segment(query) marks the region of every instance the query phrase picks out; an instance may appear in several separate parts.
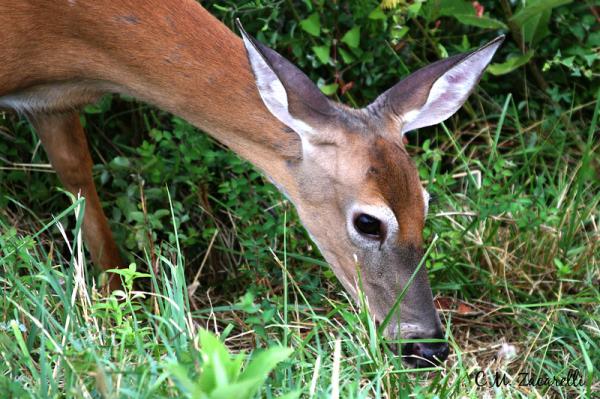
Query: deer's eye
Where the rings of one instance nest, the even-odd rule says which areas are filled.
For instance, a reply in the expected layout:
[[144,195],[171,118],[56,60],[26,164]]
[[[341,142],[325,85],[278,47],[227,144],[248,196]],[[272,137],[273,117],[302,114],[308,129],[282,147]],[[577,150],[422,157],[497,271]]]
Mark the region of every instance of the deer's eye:
[[382,233],[381,223],[378,219],[371,216],[367,214],[362,213],[355,217],[354,221],[354,225],[357,231],[362,234],[376,238],[381,237]]

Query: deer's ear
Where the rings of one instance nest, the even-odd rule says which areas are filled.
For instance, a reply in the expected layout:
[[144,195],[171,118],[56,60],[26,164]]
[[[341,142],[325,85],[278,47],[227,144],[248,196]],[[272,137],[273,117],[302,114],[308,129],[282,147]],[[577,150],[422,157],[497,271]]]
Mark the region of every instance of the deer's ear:
[[273,50],[262,44],[246,33],[238,19],[237,24],[242,36],[250,64],[255,77],[259,93],[266,107],[276,118],[299,134],[303,142],[310,141],[319,141],[319,128],[325,125],[334,116],[336,112],[330,101],[306,75],[290,62]]
[[382,109],[400,121],[402,134],[409,131],[439,123],[449,118],[462,106],[478,82],[485,69],[504,39],[504,36],[500,36],[482,47],[472,52],[460,54],[438,61],[415,72],[395,85],[376,99],[369,107]]

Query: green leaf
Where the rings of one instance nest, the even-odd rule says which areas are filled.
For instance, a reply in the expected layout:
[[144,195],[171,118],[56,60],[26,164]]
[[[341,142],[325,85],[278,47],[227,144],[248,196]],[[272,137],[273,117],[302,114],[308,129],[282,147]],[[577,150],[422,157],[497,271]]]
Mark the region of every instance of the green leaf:
[[449,55],[447,50],[441,43],[437,43],[437,47],[441,58],[448,58]]
[[477,17],[476,15],[460,14],[451,15],[464,25],[472,26],[489,29],[503,29],[507,30],[508,28],[504,23],[498,20],[492,18],[481,16],[483,17]]
[[210,399],[224,399],[228,398],[243,399],[249,399],[253,397],[263,383],[265,381],[258,379],[247,379],[249,380],[238,381],[225,385],[220,386],[210,393]]
[[167,369],[177,384],[182,390],[187,391],[190,395],[195,397],[200,391],[198,386],[189,378],[188,374],[189,370],[181,365],[177,363],[172,363],[168,364]]
[[538,43],[545,37],[550,33],[549,28],[549,23],[551,15],[551,10],[545,10],[547,11],[538,14],[529,19],[527,23],[522,27],[523,34],[523,38],[526,43],[530,45],[534,45]]
[[600,30],[598,30],[598,31],[590,33],[587,39],[586,44],[591,47],[600,46]]
[[131,164],[129,159],[125,157],[119,156],[116,157],[111,160],[110,165],[116,168],[121,168],[125,169],[130,167]]
[[170,210],[166,209],[160,209],[155,212],[154,212],[153,216],[157,218],[161,218],[167,216],[168,216],[171,214]]
[[214,335],[208,331],[200,328],[199,333],[200,343],[202,352],[206,354],[209,358],[214,352],[218,356],[221,361],[227,361],[229,358],[229,354],[225,345]]
[[354,57],[351,53],[340,47],[338,47],[338,51],[342,58],[344,62],[344,63],[348,64],[352,63],[355,59]]
[[416,18],[421,10],[423,2],[415,2],[407,7],[408,13],[408,17],[409,19]]
[[561,63],[565,66],[570,69],[573,68],[575,59],[575,56],[569,56],[571,57],[566,57],[561,60]]
[[244,371],[240,376],[240,380],[254,379],[258,378],[266,379],[271,370],[279,363],[285,360],[293,353],[293,349],[284,347],[272,347],[258,353],[257,355],[253,356],[250,362]]
[[110,109],[112,100],[112,96],[105,96],[98,102],[94,104],[90,104],[84,107],[84,112],[87,114],[100,114],[106,112]]
[[[207,363],[208,363],[213,367],[216,387],[227,386],[229,385],[230,381],[227,371],[227,364],[222,364],[225,363],[221,361],[221,358],[217,352],[212,352]],[[229,355],[227,355],[225,360],[223,361],[227,362]]]
[[439,16],[453,16],[456,14],[469,15],[467,14],[475,15],[475,11],[473,7],[470,2],[462,0],[440,0],[439,2],[435,2],[427,3],[431,7],[436,7]]
[[391,37],[395,40],[399,40],[403,38],[408,32],[409,31],[409,27],[407,26],[403,26],[403,27],[399,29],[393,28],[391,32]]
[[347,44],[350,48],[355,48],[359,47],[360,41],[360,31],[361,29],[359,25],[356,25],[343,36],[341,40],[342,42]]
[[[204,366],[203,371],[199,377],[197,383],[203,392],[210,392],[219,386],[219,381],[229,380],[233,380],[237,377],[239,370],[240,362],[236,362],[231,359],[226,347],[218,338],[206,330],[202,329],[199,332],[201,350],[204,361]],[[234,364],[238,369],[236,373],[235,369]]]
[[368,18],[372,20],[385,20],[387,17],[383,11],[384,10],[380,7],[376,7],[369,15]]
[[6,396],[10,398],[28,398],[32,397],[20,386],[18,379],[14,381],[5,376],[0,375],[0,387]]
[[289,392],[279,397],[278,399],[296,399],[300,396],[301,392],[302,391],[291,391],[293,392]]
[[144,213],[140,211],[135,211],[133,212],[132,212],[128,215],[128,219],[139,223],[143,223],[145,220]]
[[487,69],[491,74],[496,76],[503,75],[509,73],[523,65],[527,63],[531,59],[534,54],[534,50],[531,50],[526,53],[520,56],[513,57],[509,59],[503,63],[497,63],[489,65]]
[[566,265],[559,259],[554,257],[553,261],[557,269],[559,275],[563,275],[561,276],[567,275],[571,273],[571,268],[567,265]]
[[300,20],[300,25],[303,30],[310,34],[314,36],[320,36],[321,27],[320,18],[318,13],[313,13],[307,18],[301,21]]
[[322,85],[320,85],[319,88],[324,94],[328,96],[331,95],[335,94],[339,87],[340,86],[336,83],[332,83],[334,84]]
[[531,18],[540,14],[547,10],[550,10],[556,7],[571,3],[573,0],[544,0],[533,3],[531,3],[527,6],[523,8],[513,15],[510,19],[513,22],[519,27],[523,27],[524,24]]
[[322,64],[328,64],[330,59],[330,45],[324,45],[322,46],[313,46],[312,49],[315,54],[319,60]]

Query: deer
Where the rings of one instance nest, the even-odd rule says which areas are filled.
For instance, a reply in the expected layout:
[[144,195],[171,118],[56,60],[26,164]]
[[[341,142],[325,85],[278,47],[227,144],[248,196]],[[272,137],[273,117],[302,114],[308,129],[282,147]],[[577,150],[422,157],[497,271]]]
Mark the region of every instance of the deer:
[[[331,100],[296,66],[240,29],[241,39],[194,0],[161,1],[157,0],[24,0],[16,2],[0,0],[0,110],[12,110],[28,120],[35,130],[55,172],[66,189],[85,198],[83,237],[93,262],[103,270],[125,266],[104,214],[92,175],[92,161],[78,112],[82,106],[93,103],[105,94],[118,93],[136,98],[185,119],[258,168],[293,204],[303,225],[344,288],[356,301],[362,291],[370,314],[377,323],[382,323],[410,278],[414,277],[384,335],[392,339],[441,339],[445,335],[434,303],[426,268],[417,269],[424,253],[423,230],[430,198],[406,149],[403,137],[410,131],[440,123],[454,114],[467,101],[504,37],[500,36],[476,50],[444,58],[412,73],[377,97],[371,104],[358,110]],[[450,351],[447,342],[405,344],[401,353],[412,367],[423,367],[445,361]],[[108,283],[113,290],[121,286],[114,278]]]

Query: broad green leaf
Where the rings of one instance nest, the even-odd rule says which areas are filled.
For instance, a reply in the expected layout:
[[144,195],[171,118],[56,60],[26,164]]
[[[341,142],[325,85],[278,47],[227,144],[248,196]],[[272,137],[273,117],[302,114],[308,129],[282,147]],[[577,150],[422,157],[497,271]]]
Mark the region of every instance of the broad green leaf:
[[211,357],[214,352],[218,357],[221,362],[225,362],[229,360],[230,356],[225,345],[214,335],[207,330],[201,329],[199,332],[200,343],[202,352],[207,355],[207,359]]
[[131,212],[128,216],[128,220],[132,220],[136,222],[140,223],[144,222],[145,218],[144,213],[140,211],[133,211],[135,212]]
[[233,382],[229,384],[220,386],[210,393],[210,399],[249,399],[253,398],[255,394],[264,382],[264,380],[256,378],[257,379],[251,379]]
[[437,46],[439,54],[442,59],[447,58],[449,57],[448,52],[446,48],[440,43],[437,43]]
[[403,26],[403,27],[399,29],[395,29],[393,28],[391,32],[391,37],[395,40],[399,40],[403,38],[409,30],[409,27],[407,26]]
[[419,2],[415,2],[407,7],[408,13],[408,18],[414,18],[418,16],[419,16],[419,12],[421,11],[422,5],[424,3]]
[[583,54],[582,56],[586,62],[587,66],[590,67],[591,67],[593,63],[597,60],[600,60],[600,53],[592,53],[590,54]]
[[0,386],[7,398],[31,398],[31,394],[24,390],[21,386],[18,379],[14,380],[0,374]]
[[589,35],[586,42],[588,46],[592,47],[599,46],[600,46],[600,30],[597,31],[593,32],[592,31]]
[[91,104],[84,107],[84,112],[87,114],[100,114],[106,112],[110,109],[112,98],[109,96],[105,97],[103,97],[100,101],[95,104]]
[[307,18],[301,21],[300,20],[300,25],[303,30],[310,34],[314,36],[320,36],[321,27],[320,18],[318,13],[313,13]]
[[226,365],[222,362],[220,357],[217,352],[213,352],[210,356],[209,362],[205,363],[205,368],[208,368],[209,364],[213,368],[214,372],[215,380],[216,387],[227,386],[230,384],[230,380],[227,371]]
[[319,88],[326,96],[332,95],[336,92],[339,86],[337,83],[332,83],[334,84],[320,85]]
[[155,212],[154,213],[153,215],[158,218],[162,218],[163,217],[168,216],[171,214],[170,210],[166,209],[160,209]]
[[551,15],[551,11],[549,9],[548,11],[541,13],[538,15],[531,18],[522,28],[523,32],[523,37],[526,43],[530,45],[536,45],[545,37],[550,33],[549,27],[549,23]]
[[487,69],[491,74],[496,76],[503,75],[509,73],[523,65],[527,63],[531,59],[534,54],[534,50],[531,50],[526,53],[520,56],[513,57],[502,63],[497,63],[489,65]]
[[359,25],[356,25],[343,36],[341,40],[342,42],[347,44],[350,48],[355,48],[359,47],[360,41],[360,30],[361,30]]
[[510,19],[513,22],[518,26],[521,27],[531,18],[540,14],[547,10],[550,10],[556,7],[571,3],[573,0],[545,0],[531,3],[527,6],[523,8],[513,15]]
[[[219,339],[206,330],[202,329],[199,332],[200,342],[204,363],[203,371],[198,379],[198,385],[202,390],[204,392],[210,392],[218,386],[218,380],[223,378],[223,366],[231,362],[230,356],[224,344]],[[237,378],[237,372],[236,375],[231,378],[232,379]]]
[[330,45],[324,45],[322,46],[313,46],[312,49],[315,54],[319,60],[322,64],[328,64],[330,59]]
[[370,13],[368,18],[372,20],[385,20],[387,17],[383,11],[384,10],[380,7],[377,7]]
[[455,14],[452,16],[464,25],[474,26],[482,28],[491,29],[509,29],[503,22],[492,18],[481,16],[483,17],[477,17],[476,15],[460,14]]
[[470,15],[468,14],[475,15],[475,11],[471,3],[472,2],[461,0],[441,0],[438,2],[431,2],[427,4],[432,7],[437,7],[437,11],[439,16],[454,16],[455,14]]
[[286,359],[293,353],[293,349],[284,347],[272,347],[259,352],[257,355],[253,356],[250,362],[240,376],[240,380],[260,378],[266,379],[269,373],[277,364]]
[[213,367],[205,362],[202,372],[198,378],[197,383],[199,389],[203,392],[209,393],[215,389],[217,385],[215,376],[214,367]]
[[467,51],[469,48],[470,50],[471,45],[467,35],[463,35],[462,38],[461,47],[462,51]]
[[117,156],[111,160],[110,165],[117,168],[129,168],[131,164],[129,159],[125,157],[119,156]]
[[287,393],[277,398],[280,399],[296,399],[300,396],[301,392],[302,391],[294,391]]
[[575,56],[570,56],[562,59],[561,60],[561,64],[565,65],[566,67],[570,69],[573,68],[575,59]]
[[167,369],[176,382],[182,390],[187,391],[190,395],[194,397],[200,393],[201,388],[194,383],[189,377],[188,374],[189,370],[181,365],[177,363],[171,363],[167,365]]
[[337,48],[339,49],[337,49],[342,58],[344,62],[344,63],[348,64],[352,63],[355,59],[353,55],[351,53],[340,47]]
[[227,369],[230,381],[234,381],[238,379],[241,372],[242,366],[245,356],[243,352],[234,356],[227,365]]

